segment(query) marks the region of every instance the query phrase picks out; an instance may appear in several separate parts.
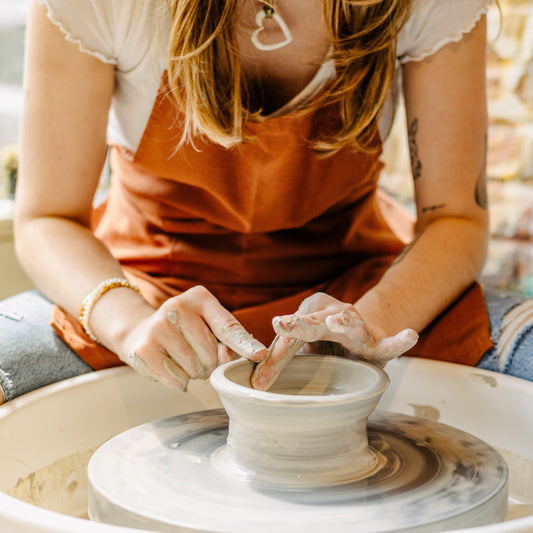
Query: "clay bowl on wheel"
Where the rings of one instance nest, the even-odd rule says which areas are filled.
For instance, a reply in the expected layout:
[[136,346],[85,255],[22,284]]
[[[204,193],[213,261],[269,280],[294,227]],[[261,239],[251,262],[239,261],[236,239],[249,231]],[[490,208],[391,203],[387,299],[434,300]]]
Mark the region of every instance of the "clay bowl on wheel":
[[382,370],[368,363],[330,356],[302,355],[293,358],[269,391],[261,391],[251,388],[250,379],[254,364],[245,360],[238,360],[219,367],[211,376],[211,383],[219,395],[229,417],[227,444],[213,457],[213,465],[219,471],[276,486],[323,486],[347,483],[368,475],[376,468],[378,458],[369,448],[367,434],[367,421],[389,383],[388,377]]

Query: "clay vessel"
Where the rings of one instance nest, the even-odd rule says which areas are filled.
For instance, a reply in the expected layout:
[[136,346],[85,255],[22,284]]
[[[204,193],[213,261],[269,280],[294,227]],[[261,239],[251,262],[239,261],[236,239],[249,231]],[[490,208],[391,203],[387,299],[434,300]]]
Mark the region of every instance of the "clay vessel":
[[219,395],[229,418],[227,443],[212,455],[212,464],[221,474],[266,487],[283,488],[322,487],[352,482],[375,473],[380,466],[380,457],[368,447],[367,420],[390,382],[387,374],[371,364],[337,357],[304,355],[294,357],[270,390],[265,392],[251,388],[250,379],[254,364],[245,360],[234,361],[220,367],[211,375],[211,383]]

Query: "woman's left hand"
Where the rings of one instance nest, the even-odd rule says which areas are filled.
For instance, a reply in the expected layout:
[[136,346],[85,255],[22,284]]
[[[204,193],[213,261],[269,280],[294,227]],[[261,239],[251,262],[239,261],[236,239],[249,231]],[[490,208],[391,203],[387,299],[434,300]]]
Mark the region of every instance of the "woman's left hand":
[[267,357],[257,365],[251,379],[252,386],[257,389],[266,390],[272,385],[285,366],[297,352],[310,353],[330,354],[356,358],[370,362],[381,368],[389,361],[404,353],[414,346],[418,339],[418,334],[413,329],[405,329],[393,336],[375,340],[354,305],[342,302],[324,293],[316,293],[304,300],[295,314],[273,318],[273,326],[277,336],[270,348]]

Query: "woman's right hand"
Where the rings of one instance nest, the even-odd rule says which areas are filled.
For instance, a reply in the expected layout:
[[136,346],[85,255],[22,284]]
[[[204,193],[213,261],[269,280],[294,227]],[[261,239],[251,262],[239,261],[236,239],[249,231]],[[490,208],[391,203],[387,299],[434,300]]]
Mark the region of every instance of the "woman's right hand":
[[266,356],[267,348],[253,337],[237,320],[207,289],[201,286],[196,286],[168,300],[157,310],[138,322],[125,337],[120,347],[119,357],[140,373],[159,381],[169,387],[185,389],[190,379],[207,379],[218,365],[232,360],[238,355],[253,361],[259,361]]

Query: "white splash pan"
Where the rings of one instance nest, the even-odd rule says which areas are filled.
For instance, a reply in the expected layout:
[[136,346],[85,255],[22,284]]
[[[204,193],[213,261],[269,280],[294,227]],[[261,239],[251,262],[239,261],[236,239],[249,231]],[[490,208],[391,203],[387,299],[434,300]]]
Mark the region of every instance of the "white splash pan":
[[[50,386],[24,396],[0,408],[0,533],[134,533],[140,530],[95,523],[78,517],[86,514],[87,491],[86,464],[92,452],[111,437],[129,428],[151,420],[199,410],[220,407],[219,398],[207,382],[195,382],[187,394],[170,391],[139,376],[127,368],[118,368],[85,375]],[[391,378],[391,385],[378,407],[386,410],[430,418],[467,431],[483,439],[503,453],[510,467],[510,515],[508,521],[478,528],[456,531],[476,533],[533,532],[533,383],[469,367],[425,360],[403,358],[389,364],[386,369]],[[23,501],[9,494],[17,494]]]

